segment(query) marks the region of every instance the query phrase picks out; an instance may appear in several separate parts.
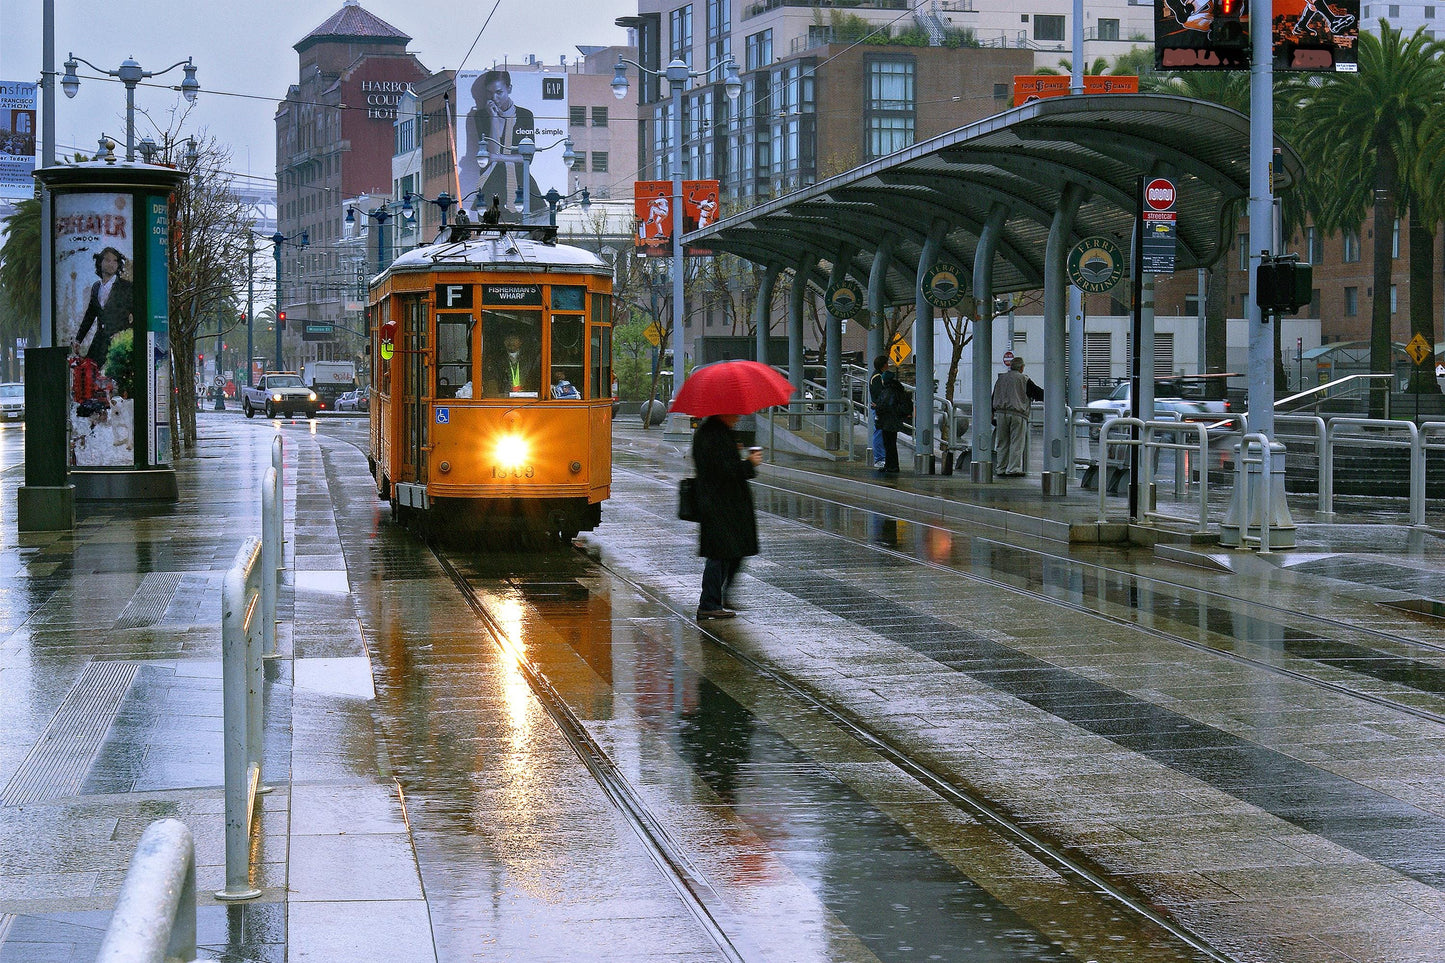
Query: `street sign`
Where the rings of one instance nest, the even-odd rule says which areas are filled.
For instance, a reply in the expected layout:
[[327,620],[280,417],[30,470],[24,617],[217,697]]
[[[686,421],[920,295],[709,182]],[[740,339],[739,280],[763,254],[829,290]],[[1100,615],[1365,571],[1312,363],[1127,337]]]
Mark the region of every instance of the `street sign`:
[[1010,350],[1004,353],[1002,357],[1002,363],[1005,368],[1010,367],[1011,363],[1015,356],[1013,352]]
[[335,332],[333,325],[329,323],[313,322],[302,322],[302,341],[314,341],[333,340]]
[[1145,203],[1151,210],[1163,212],[1171,210],[1174,206],[1176,199],[1176,192],[1174,184],[1166,178],[1159,177],[1153,179],[1147,184],[1145,192]]
[[911,352],[911,348],[901,335],[895,335],[888,352],[889,357],[895,365],[900,364],[908,357]]
[[1407,344],[1405,350],[1417,366],[1423,365],[1432,358],[1433,352],[1431,346],[1418,331]]
[[1176,216],[1174,212],[1145,211],[1142,234],[1141,265],[1143,273],[1168,274],[1175,272],[1176,244]]
[[649,343],[655,347],[660,346],[664,333],[662,327],[658,322],[653,322],[644,329],[643,336]]

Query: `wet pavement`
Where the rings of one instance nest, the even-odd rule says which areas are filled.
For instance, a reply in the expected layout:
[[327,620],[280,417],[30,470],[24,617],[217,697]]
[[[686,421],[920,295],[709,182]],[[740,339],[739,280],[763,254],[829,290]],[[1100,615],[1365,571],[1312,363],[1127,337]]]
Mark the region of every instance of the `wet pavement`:
[[[1391,505],[1318,524],[1301,501],[1297,549],[1269,560],[1183,538],[1153,548],[1070,543],[1068,532],[1098,511],[1093,491],[1045,501],[1028,479],[977,487],[960,477],[879,479],[871,472],[780,457],[754,484],[764,553],[744,566],[732,623],[693,623],[700,569],[694,527],[671,517],[685,458],[656,433],[617,426],[614,489],[600,528],[570,549],[520,551],[497,545],[425,546],[391,522],[366,473],[363,419],[271,423],[204,413],[199,456],[181,461],[181,504],[162,510],[88,505],[74,533],[17,536],[13,511],[23,428],[0,428],[0,881],[0,962],[92,960],[136,840],[151,820],[175,815],[196,833],[204,955],[229,960],[651,960],[1438,961],[1445,938],[1445,646],[1440,533],[1392,525]],[[279,615],[282,658],[267,670],[265,803],[252,853],[257,901],[222,906],[209,895],[223,884],[218,612],[221,577],[244,538],[259,528],[258,485],[276,431],[284,436],[288,571]]]

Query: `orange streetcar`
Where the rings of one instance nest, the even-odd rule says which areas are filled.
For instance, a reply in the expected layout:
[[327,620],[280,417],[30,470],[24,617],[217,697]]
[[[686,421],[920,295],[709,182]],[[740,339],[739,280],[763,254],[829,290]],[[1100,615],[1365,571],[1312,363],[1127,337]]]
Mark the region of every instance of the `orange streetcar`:
[[367,309],[373,362],[370,419],[371,464],[380,497],[390,500],[394,516],[427,532],[504,529],[552,533],[566,539],[600,524],[601,503],[609,497],[611,476],[611,269],[595,253],[556,243],[555,228],[500,224],[450,227],[437,242],[403,254],[371,282]]

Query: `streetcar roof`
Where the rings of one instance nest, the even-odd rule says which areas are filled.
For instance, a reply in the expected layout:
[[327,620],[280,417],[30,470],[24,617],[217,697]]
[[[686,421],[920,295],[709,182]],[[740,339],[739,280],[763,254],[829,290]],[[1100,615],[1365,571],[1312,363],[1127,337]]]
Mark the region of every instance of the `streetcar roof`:
[[545,243],[518,232],[480,232],[464,240],[441,241],[414,249],[398,257],[387,270],[405,272],[461,266],[474,270],[492,269],[511,271],[531,269],[554,269],[611,275],[611,269],[597,254],[578,247]]

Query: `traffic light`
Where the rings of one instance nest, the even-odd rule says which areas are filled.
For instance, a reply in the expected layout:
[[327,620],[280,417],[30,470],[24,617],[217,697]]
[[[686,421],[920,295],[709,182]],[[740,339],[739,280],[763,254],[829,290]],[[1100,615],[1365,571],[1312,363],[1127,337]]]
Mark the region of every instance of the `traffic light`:
[[277,320],[280,330],[285,330],[286,320],[286,311],[277,311]]
[[1263,259],[1257,270],[1256,280],[1257,292],[1256,296],[1257,304],[1267,312],[1295,313],[1312,301],[1312,265],[1296,261],[1291,255],[1291,259],[1273,258]]

